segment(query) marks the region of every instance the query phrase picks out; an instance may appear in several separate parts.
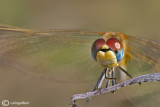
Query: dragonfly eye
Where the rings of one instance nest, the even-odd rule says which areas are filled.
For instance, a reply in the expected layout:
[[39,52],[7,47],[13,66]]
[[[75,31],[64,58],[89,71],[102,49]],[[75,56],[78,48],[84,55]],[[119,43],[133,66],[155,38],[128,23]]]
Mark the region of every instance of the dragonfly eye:
[[[96,60],[96,56],[98,51],[100,51],[102,46],[105,44],[105,40],[101,38],[99,39],[98,39],[95,41],[94,42],[91,49],[91,53],[94,60]],[[104,49],[104,51],[105,51],[105,50]]]
[[117,39],[115,38],[111,38],[107,40],[106,44],[115,52],[117,59],[117,61],[121,61],[123,59],[124,55],[124,51],[122,43]]
[[115,51],[122,50],[123,49],[123,45],[122,44],[118,39],[114,38],[109,38],[111,39],[108,39],[106,43],[111,49]]

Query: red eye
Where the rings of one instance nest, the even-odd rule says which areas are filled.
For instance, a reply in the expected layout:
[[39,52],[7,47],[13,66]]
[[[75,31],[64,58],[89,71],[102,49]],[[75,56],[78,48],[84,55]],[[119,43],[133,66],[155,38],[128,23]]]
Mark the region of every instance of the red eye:
[[101,38],[99,39],[98,39],[93,43],[92,48],[93,49],[98,50],[96,49],[100,49],[105,42],[105,40]]
[[105,43],[105,40],[101,38],[99,39],[97,39],[93,44],[91,50],[92,56],[96,61],[96,55],[97,53]]
[[108,39],[106,43],[109,47],[115,51],[122,50],[123,49],[123,45],[122,44],[119,40],[114,38],[109,38],[111,39]]

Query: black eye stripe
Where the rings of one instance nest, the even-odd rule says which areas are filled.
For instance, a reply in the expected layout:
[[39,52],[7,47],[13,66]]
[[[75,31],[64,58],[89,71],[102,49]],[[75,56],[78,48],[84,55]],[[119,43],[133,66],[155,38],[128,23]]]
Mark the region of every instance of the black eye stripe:
[[100,51],[106,52],[110,50],[117,54],[118,52],[119,51],[114,51],[114,50],[110,48],[108,49],[101,49]]
[[101,49],[100,51],[106,52],[112,49],[109,49],[111,48],[107,49]]
[[116,55],[118,52],[119,51],[115,51]]

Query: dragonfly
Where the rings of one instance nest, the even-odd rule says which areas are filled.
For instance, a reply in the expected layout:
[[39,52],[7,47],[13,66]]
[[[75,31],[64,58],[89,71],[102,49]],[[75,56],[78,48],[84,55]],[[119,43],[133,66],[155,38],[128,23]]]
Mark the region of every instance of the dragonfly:
[[[80,29],[77,30],[73,29],[46,29],[38,30],[26,29],[5,25],[1,25],[0,28],[0,67],[1,71],[9,72],[13,71],[16,72],[21,73],[29,77],[38,78],[45,81],[49,81],[56,82],[64,84],[69,83],[76,83],[76,84],[92,82],[95,78],[99,78],[94,88],[93,91],[99,89],[103,86],[108,87],[116,84],[133,77],[154,72],[159,72],[160,54],[160,43],[159,41],[131,36],[129,36],[123,33],[109,32],[94,32],[86,30]],[[148,93],[159,92],[160,87],[151,85],[148,90],[146,88],[141,91],[138,95],[131,93],[138,89],[132,88],[126,93],[131,98],[130,102],[136,102],[136,100],[134,101],[135,96],[145,95]],[[100,72],[101,73],[100,77],[98,76]],[[104,83],[104,79],[106,82]]]

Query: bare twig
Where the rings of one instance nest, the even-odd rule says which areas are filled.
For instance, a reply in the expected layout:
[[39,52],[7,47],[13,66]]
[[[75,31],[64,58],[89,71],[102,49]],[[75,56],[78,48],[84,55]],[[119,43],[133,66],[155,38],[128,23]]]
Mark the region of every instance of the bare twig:
[[72,95],[74,96],[71,98],[72,107],[78,107],[75,103],[74,105],[75,101],[75,100],[79,99],[83,99],[95,96],[102,94],[103,94],[114,91],[123,87],[129,85],[137,83],[145,82],[149,82],[154,81],[152,82],[159,81],[160,81],[160,73],[151,73],[153,74],[142,75],[131,79],[119,84],[117,84],[113,86],[103,89],[96,91],[90,92],[79,94]]

